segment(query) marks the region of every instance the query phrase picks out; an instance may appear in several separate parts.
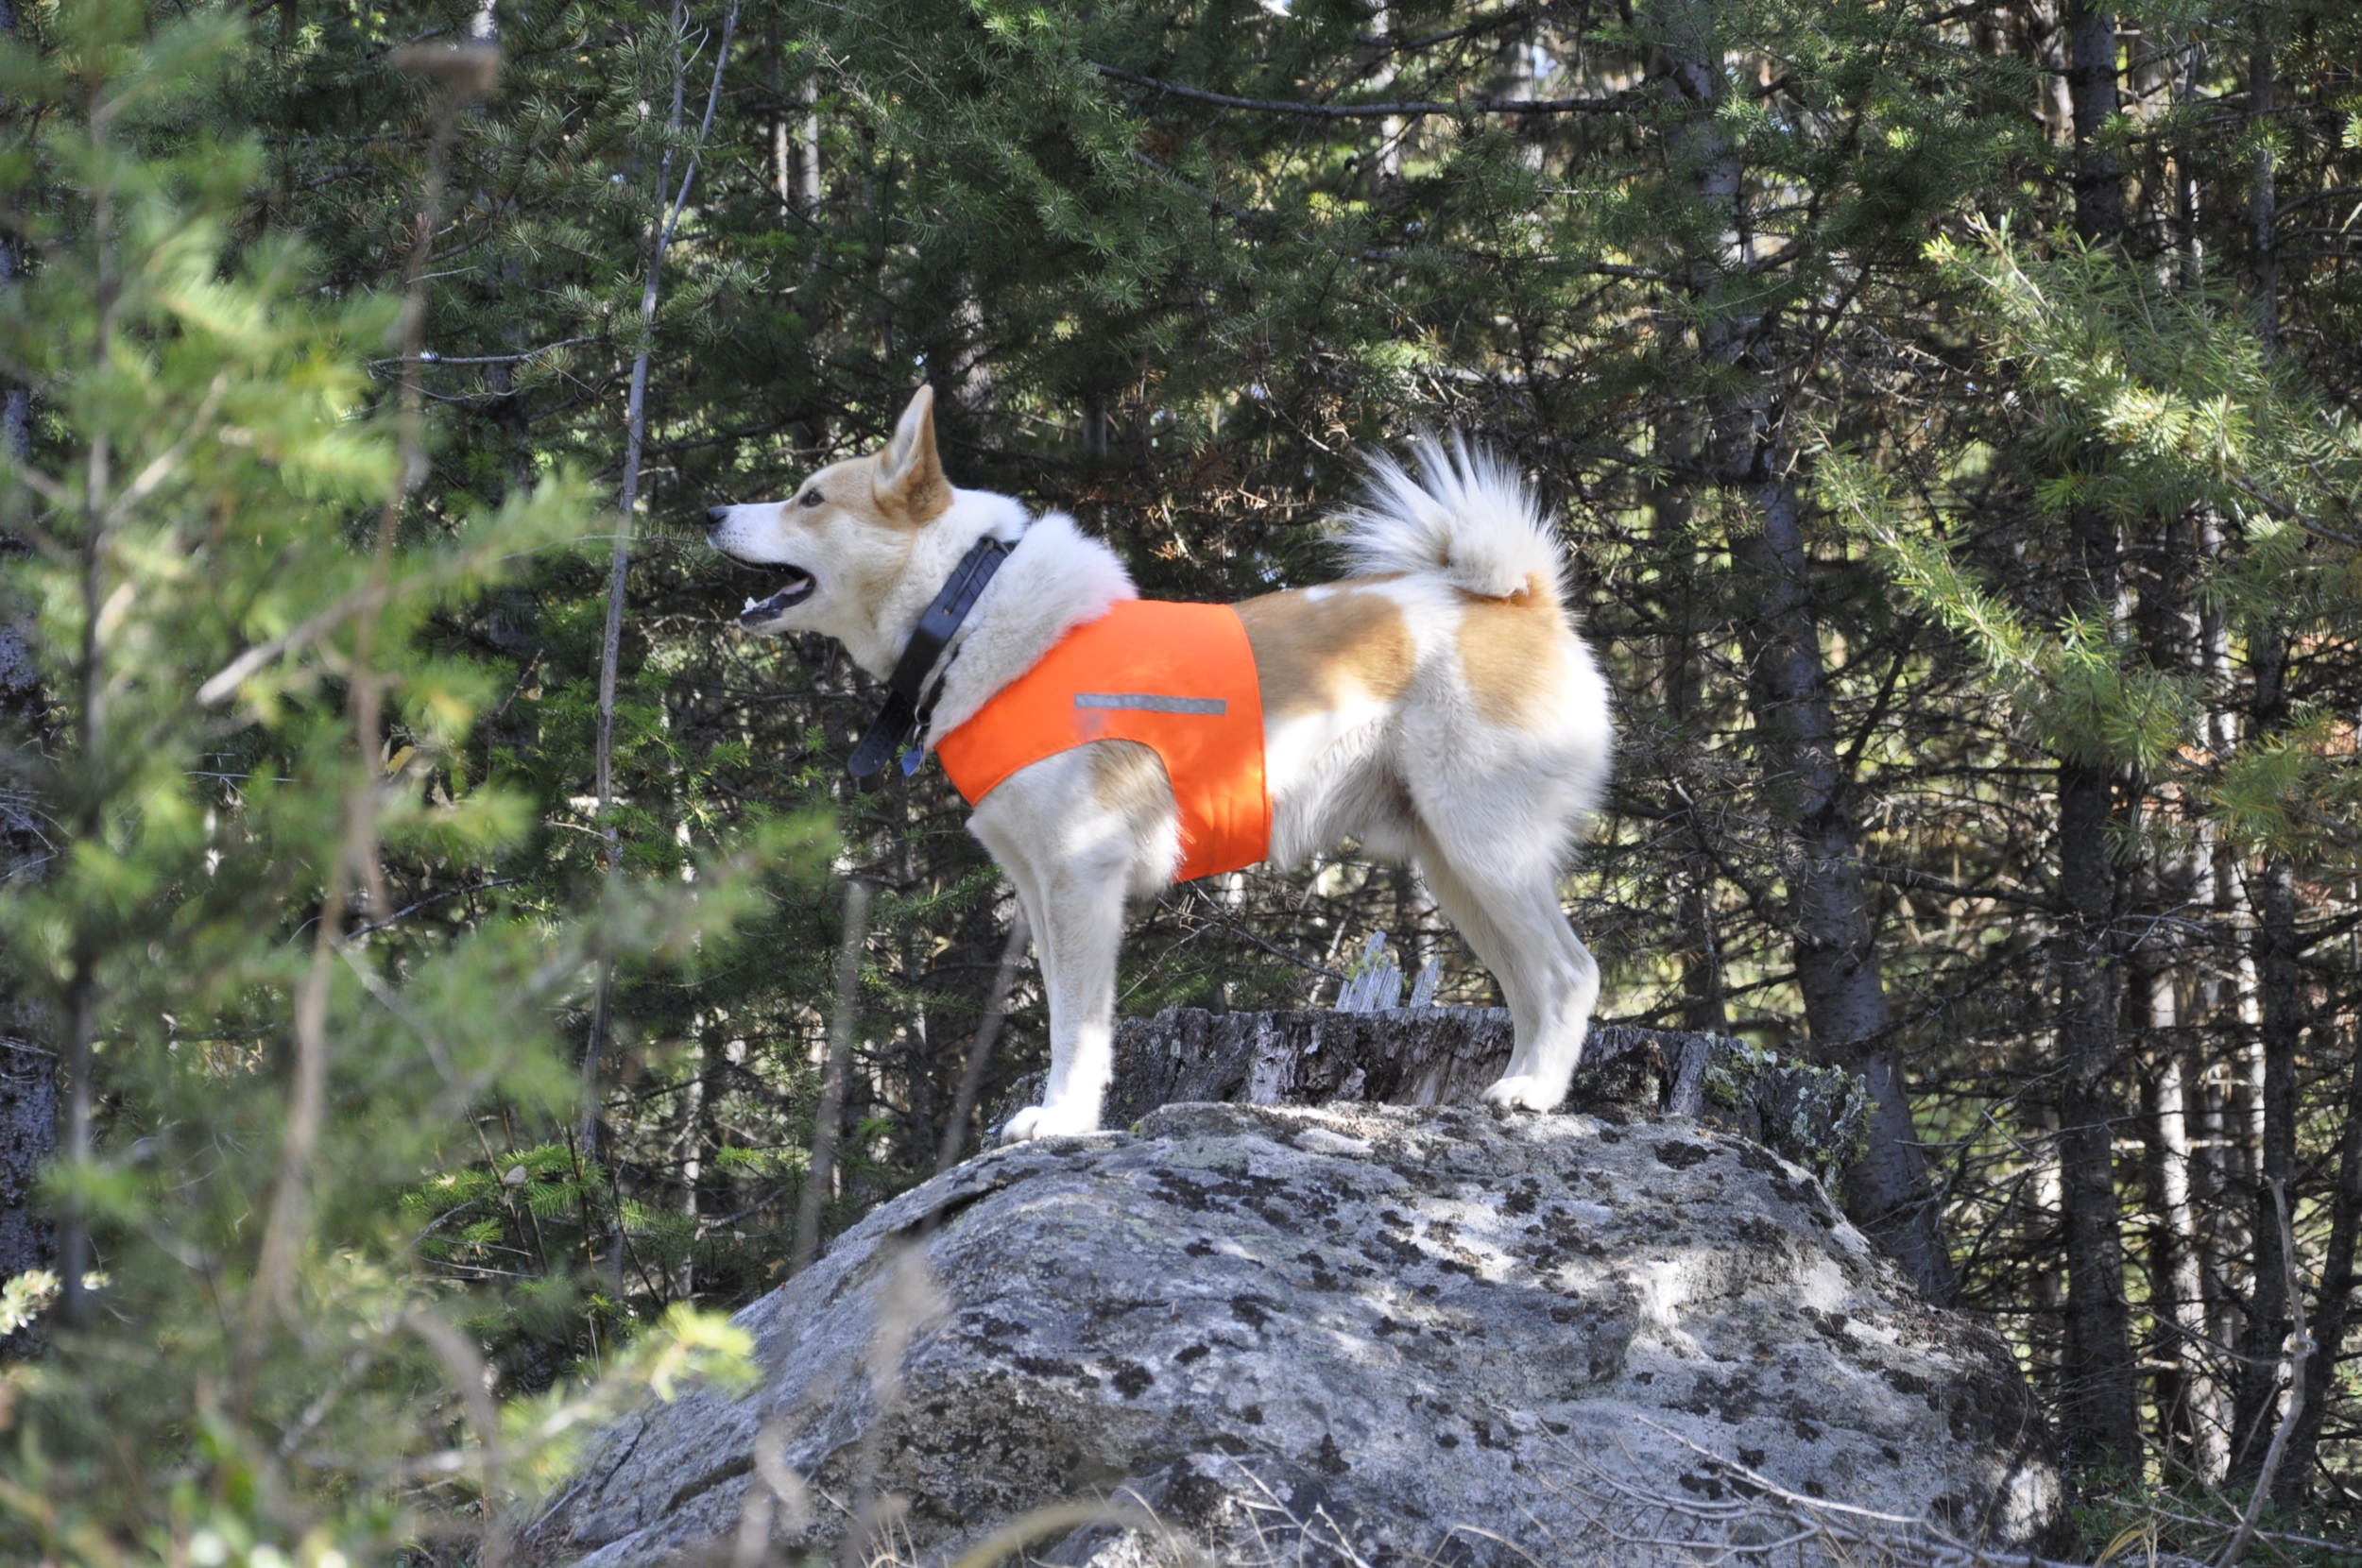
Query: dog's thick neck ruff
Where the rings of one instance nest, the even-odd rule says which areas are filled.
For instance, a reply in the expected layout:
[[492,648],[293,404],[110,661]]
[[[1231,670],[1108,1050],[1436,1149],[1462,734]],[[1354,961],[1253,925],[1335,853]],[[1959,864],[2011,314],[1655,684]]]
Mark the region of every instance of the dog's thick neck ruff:
[[1008,512],[1023,516],[1019,503],[986,492],[958,491],[950,511],[931,529],[957,544],[921,576],[916,561],[904,577],[920,579],[896,594],[909,604],[891,655],[899,662],[928,605],[948,580],[958,558],[982,537],[1016,538],[1015,545],[945,651],[940,688],[921,741],[923,744],[966,724],[998,692],[1034,667],[1071,628],[1104,616],[1110,605],[1138,597],[1122,562],[1108,546],[1082,533],[1069,515],[1053,510],[1012,530]]
[[848,759],[847,771],[864,789],[875,788],[914,731],[924,725],[929,715],[928,689],[950,647],[1013,547],[988,535],[968,548],[920,618],[895,666],[886,697]]

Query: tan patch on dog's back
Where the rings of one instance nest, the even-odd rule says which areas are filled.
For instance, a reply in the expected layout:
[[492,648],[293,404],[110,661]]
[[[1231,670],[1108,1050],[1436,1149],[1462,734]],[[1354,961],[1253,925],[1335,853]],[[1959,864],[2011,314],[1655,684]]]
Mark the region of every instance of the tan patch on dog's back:
[[1530,580],[1524,590],[1503,599],[1470,598],[1463,604],[1456,638],[1463,672],[1481,718],[1496,726],[1515,728],[1542,728],[1564,679],[1562,639],[1566,630],[1554,597],[1542,590],[1544,586]]
[[1352,691],[1392,702],[1407,689],[1416,669],[1416,646],[1400,605],[1391,596],[1362,587],[1389,579],[1362,577],[1318,590],[1295,590],[1258,597],[1234,605],[1243,623],[1258,673],[1266,721],[1333,709]]

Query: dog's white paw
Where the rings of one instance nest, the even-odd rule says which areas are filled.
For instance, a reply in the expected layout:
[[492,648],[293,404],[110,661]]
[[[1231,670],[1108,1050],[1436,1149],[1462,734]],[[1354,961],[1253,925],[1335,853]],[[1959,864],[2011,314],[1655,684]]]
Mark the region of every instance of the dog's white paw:
[[1564,1079],[1553,1083],[1536,1075],[1516,1075],[1505,1077],[1485,1088],[1480,1096],[1482,1102],[1500,1113],[1521,1110],[1546,1113],[1554,1110],[1566,1096],[1567,1085]]
[[1099,1119],[1096,1114],[1070,1107],[1043,1105],[1025,1109],[1013,1116],[1001,1132],[1001,1142],[1009,1144],[1045,1137],[1093,1133],[1099,1131]]

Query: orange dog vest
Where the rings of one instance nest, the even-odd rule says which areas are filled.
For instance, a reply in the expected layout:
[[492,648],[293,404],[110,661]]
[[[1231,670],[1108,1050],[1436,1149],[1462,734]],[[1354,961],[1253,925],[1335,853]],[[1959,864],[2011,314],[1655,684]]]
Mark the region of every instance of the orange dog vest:
[[972,718],[936,741],[937,753],[960,793],[974,807],[1010,775],[1038,760],[1098,740],[1126,740],[1152,746],[1161,758],[1175,798],[1181,843],[1180,880],[1253,865],[1268,853],[1270,821],[1259,684],[1243,623],[1228,605],[1136,601],[1118,602],[1104,617],[1071,630],[1033,667],[996,694]]

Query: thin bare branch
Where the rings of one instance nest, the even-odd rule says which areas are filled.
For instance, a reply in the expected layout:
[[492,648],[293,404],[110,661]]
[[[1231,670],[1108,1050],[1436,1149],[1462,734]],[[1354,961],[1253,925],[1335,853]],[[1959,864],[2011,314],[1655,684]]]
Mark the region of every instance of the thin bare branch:
[[1093,68],[1104,77],[1196,102],[1227,109],[1324,119],[1365,119],[1434,115],[1616,113],[1631,109],[1644,100],[1640,88],[1597,97],[1545,99],[1474,98],[1454,101],[1426,100],[1344,105],[1238,97],[1145,77],[1097,63]]

